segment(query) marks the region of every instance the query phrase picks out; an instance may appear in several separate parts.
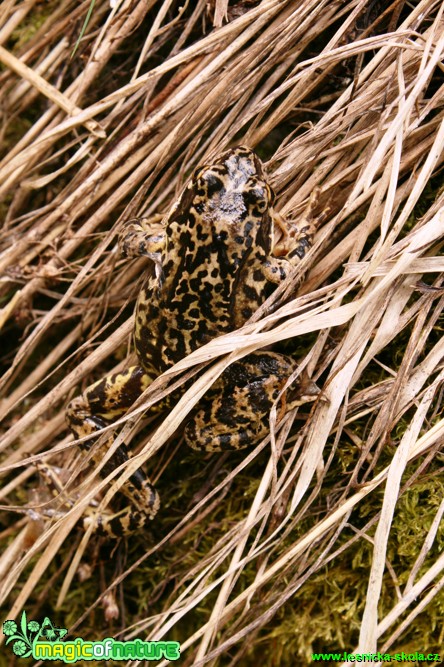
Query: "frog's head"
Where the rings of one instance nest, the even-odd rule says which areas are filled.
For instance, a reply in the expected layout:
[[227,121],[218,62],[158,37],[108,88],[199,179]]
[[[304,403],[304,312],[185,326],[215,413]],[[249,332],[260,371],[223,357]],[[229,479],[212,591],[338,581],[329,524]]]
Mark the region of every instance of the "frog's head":
[[200,167],[195,170],[189,187],[195,189],[198,193],[211,199],[215,193],[223,190],[227,193],[248,194],[252,200],[258,201],[258,205],[265,209],[273,204],[274,194],[266,181],[261,160],[251,149],[245,146],[241,146],[226,151],[211,163]]
[[184,193],[182,203],[188,201],[188,205],[181,208],[187,208],[189,220],[195,220],[205,233],[212,231],[214,237],[226,234],[228,241],[237,255],[250,248],[260,245],[268,253],[270,249],[270,233],[274,194],[264,177],[262,163],[255,153],[247,147],[241,146],[225,152],[212,162],[196,169]]

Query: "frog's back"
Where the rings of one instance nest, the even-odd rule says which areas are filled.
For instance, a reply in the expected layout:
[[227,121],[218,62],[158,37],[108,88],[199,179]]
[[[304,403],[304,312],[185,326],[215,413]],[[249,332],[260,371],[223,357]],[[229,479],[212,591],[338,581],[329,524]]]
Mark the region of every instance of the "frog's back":
[[[271,192],[263,177],[259,159],[247,148],[238,148],[225,154],[212,165],[198,169],[178,202],[169,213],[166,229],[166,242],[158,278],[151,280],[139,298],[136,325],[136,344],[141,361],[148,370],[152,368],[162,371],[213,338],[233,329],[240,318],[234,311],[236,307],[235,293],[241,288],[239,282],[243,267],[255,256],[265,257],[270,248],[270,234],[271,220],[268,209]],[[258,302],[262,302],[264,297],[257,295]]]

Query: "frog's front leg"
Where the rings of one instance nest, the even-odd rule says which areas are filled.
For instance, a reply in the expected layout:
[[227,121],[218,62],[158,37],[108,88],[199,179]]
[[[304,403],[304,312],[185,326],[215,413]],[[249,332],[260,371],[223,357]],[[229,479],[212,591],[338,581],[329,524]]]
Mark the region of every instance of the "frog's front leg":
[[[296,366],[292,359],[283,355],[271,352],[255,352],[229,366],[198,404],[196,412],[185,426],[185,440],[193,449],[209,451],[219,451],[227,449],[239,449],[256,444],[269,433],[269,414],[282,389]],[[281,399],[279,416],[283,416],[287,410],[285,393]]]
[[278,242],[274,244],[273,251],[273,257],[284,257],[293,264],[297,264],[305,255],[312,246],[317,229],[327,216],[329,209],[323,210],[319,215],[315,216],[314,213],[319,203],[319,196],[320,192],[319,188],[315,188],[311,195],[307,206],[298,220],[294,222],[285,219],[279,214],[273,211],[273,227],[279,229],[281,236]]
[[119,236],[119,245],[122,255],[126,257],[135,257],[146,256],[156,261],[164,248],[165,240],[165,232],[163,227],[145,218],[127,220]]
[[[133,366],[122,372],[110,375],[89,386],[82,395],[72,400],[66,410],[67,422],[77,439],[97,432],[125,414],[140,394],[148,387],[152,380],[140,366]],[[129,479],[120,490],[132,503],[120,513],[112,517],[97,517],[97,527],[111,537],[129,534],[142,528],[148,519],[152,519],[159,508],[159,497],[155,488],[140,468]],[[102,468],[100,474],[104,478],[129,458],[126,446],[121,445]],[[97,463],[102,461],[106,450],[113,442],[111,437],[101,448],[95,448],[93,458]],[[92,447],[94,441],[92,439],[80,444],[83,449],[88,450]]]

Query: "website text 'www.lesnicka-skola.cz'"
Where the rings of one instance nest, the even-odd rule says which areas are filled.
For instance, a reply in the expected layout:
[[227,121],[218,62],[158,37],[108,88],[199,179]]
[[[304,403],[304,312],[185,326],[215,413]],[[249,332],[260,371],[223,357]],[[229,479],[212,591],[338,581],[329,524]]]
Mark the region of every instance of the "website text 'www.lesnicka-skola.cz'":
[[391,654],[385,653],[351,653],[344,652],[340,653],[313,653],[311,657],[313,662],[329,660],[332,661],[364,663],[391,662],[411,662],[417,664],[423,662],[438,663],[442,662],[442,658],[440,654],[436,653],[423,653],[419,652],[411,653],[407,653],[403,652]]

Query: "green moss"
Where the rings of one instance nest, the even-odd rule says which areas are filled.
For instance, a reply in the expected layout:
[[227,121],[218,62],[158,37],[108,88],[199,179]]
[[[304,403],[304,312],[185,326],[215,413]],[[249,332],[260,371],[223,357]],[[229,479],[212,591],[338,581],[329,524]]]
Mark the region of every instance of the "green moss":
[[23,47],[27,46],[29,42],[38,31],[59,6],[59,2],[56,0],[47,0],[44,2],[37,2],[33,8],[33,11],[29,12],[15,29],[11,35],[10,42],[14,44],[14,48],[17,52]]

